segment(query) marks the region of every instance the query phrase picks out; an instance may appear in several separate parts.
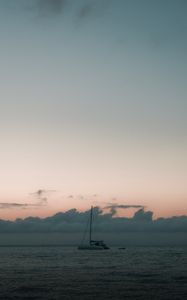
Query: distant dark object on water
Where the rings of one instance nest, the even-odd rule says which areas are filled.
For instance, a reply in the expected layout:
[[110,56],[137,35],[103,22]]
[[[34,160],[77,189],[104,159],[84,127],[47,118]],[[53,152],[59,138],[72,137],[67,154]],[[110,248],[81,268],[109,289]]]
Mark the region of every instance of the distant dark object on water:
[[121,250],[125,250],[127,248],[124,247],[120,247],[117,249]]

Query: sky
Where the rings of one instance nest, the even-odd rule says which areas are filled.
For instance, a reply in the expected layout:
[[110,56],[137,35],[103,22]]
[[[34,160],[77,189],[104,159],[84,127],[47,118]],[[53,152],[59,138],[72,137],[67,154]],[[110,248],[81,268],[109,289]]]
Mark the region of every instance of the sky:
[[154,217],[166,217],[187,215],[187,192],[186,188],[187,174],[187,100],[186,80],[187,76],[187,22],[186,18],[187,4],[185,0],[42,0],[0,0],[0,128],[1,145],[0,158],[0,218],[13,220],[19,217],[35,216],[44,217],[75,207],[81,210],[88,209],[92,205],[106,206],[108,203],[132,206],[124,214],[131,215],[138,205],[154,212]]

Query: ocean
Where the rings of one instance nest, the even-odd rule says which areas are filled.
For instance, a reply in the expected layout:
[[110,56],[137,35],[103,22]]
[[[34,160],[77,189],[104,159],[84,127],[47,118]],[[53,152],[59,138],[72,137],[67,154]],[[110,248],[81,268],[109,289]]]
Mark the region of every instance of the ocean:
[[114,247],[109,250],[97,251],[85,251],[77,250],[76,247],[47,247],[0,247],[0,299],[4,300],[9,299],[49,299],[53,300],[60,299],[67,300],[74,299],[134,299],[187,299],[187,248],[163,247],[127,247],[124,251]]

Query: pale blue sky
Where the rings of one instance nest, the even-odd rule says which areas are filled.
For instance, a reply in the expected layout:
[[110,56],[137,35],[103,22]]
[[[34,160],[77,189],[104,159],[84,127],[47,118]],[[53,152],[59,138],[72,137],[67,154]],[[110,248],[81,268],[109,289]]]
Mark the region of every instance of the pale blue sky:
[[[23,201],[29,193],[40,188],[53,188],[64,194],[90,194],[97,193],[103,197],[118,197],[128,203],[140,203],[149,207],[161,214],[175,214],[187,213],[184,207],[187,199],[186,184],[187,161],[186,157],[187,143],[186,135],[187,123],[186,81],[187,75],[187,23],[186,19],[187,3],[181,0],[120,0],[66,1],[34,0],[0,0],[0,7],[0,93],[1,179],[2,189],[0,193],[0,201]],[[68,207],[64,200],[60,202],[59,196],[58,209]],[[86,203],[74,202],[69,205],[84,207]],[[60,11],[55,10],[61,2],[65,3]],[[54,210],[57,209],[57,200],[54,200]]]

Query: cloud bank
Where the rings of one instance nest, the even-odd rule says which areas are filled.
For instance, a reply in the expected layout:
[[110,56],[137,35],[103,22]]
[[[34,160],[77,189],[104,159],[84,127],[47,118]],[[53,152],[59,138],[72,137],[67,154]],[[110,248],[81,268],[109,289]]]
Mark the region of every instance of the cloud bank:
[[[176,233],[178,232],[187,233],[187,216],[175,216],[167,218],[159,218],[153,221],[153,212],[149,211],[145,211],[143,207],[136,212],[132,218],[122,217],[114,217],[113,211],[106,213],[99,207],[94,207],[94,233],[109,233],[113,234],[120,233],[143,233],[141,232],[150,233]],[[60,212],[52,216],[43,219],[38,217],[30,217],[23,219],[17,219],[14,221],[0,220],[0,233],[59,233],[83,233],[85,229],[89,216],[90,211],[80,212],[74,208],[65,212]]]

